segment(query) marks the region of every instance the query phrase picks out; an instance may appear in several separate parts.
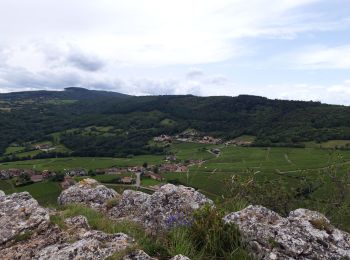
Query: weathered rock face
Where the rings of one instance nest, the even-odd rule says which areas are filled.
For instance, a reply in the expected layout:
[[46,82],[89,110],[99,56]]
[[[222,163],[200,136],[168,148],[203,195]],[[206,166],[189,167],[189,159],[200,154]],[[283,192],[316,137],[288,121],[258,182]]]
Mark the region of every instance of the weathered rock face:
[[3,196],[5,196],[5,194],[1,189],[0,191],[0,197]]
[[[123,257],[123,260],[157,260],[157,258],[153,258],[151,257],[143,251],[141,250],[137,250]],[[187,257],[180,254],[181,255],[177,255],[171,258],[170,260],[189,260],[191,259]]]
[[0,249],[8,242],[15,239],[19,240],[22,236],[27,236],[33,231],[41,231],[47,229],[49,224],[49,214],[47,210],[39,206],[38,202],[34,199],[31,196],[28,192],[23,192],[5,196],[0,196],[0,225],[1,229],[0,236]]
[[104,259],[109,256],[116,252],[126,249],[134,241],[129,237],[123,233],[111,234],[106,234],[102,232],[98,231],[88,231],[81,236],[80,239],[73,243],[54,244],[43,249],[38,252],[34,258],[43,260],[46,259],[58,260],[73,259]]
[[78,216],[77,216],[65,219],[65,225],[69,228],[76,230],[90,230],[90,226],[86,217],[80,215]]
[[140,216],[144,213],[143,206],[147,201],[150,197],[151,195],[142,192],[130,190],[125,190],[122,195],[120,199],[118,204],[109,211],[109,215],[110,215],[115,218],[130,217],[136,220],[137,221]]
[[138,250],[136,251],[135,251],[123,257],[123,260],[156,260],[156,258],[153,258],[151,257],[142,250]]
[[105,203],[109,200],[117,197],[118,193],[112,189],[110,189],[104,186],[99,184],[96,180],[90,179],[85,179],[63,191],[60,195],[57,202],[61,205],[76,203],[80,203],[90,207],[98,209],[102,207],[104,203]]
[[304,209],[298,209],[291,212],[287,218],[282,217],[276,213],[262,206],[250,206],[240,211],[232,213],[224,217],[224,221],[228,223],[233,223],[237,225],[243,238],[255,254],[260,259],[350,259],[350,234],[339,230],[332,226],[327,218],[321,214],[317,212]]
[[200,193],[191,188],[183,186],[177,186],[170,184],[166,184],[153,194],[149,195],[141,192],[129,191],[125,191],[118,204],[109,211],[109,215],[114,218],[126,217],[138,221],[150,230],[156,230],[167,229],[169,220],[174,216],[189,216],[192,212],[208,203],[213,205],[213,202]]
[[49,211],[39,206],[36,200],[31,197],[29,193],[24,192],[6,196],[0,196],[0,259],[50,259],[54,260],[61,259],[103,259],[134,244],[133,239],[123,233],[109,234],[99,231],[91,230],[86,218],[82,216],[78,216],[64,220],[68,230],[62,230],[57,226],[51,223],[49,219]]

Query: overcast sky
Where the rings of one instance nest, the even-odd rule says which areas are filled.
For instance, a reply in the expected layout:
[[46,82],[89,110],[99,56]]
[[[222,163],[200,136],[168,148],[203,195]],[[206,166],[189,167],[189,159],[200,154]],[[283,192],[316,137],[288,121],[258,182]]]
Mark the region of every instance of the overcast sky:
[[61,90],[66,87],[82,87],[115,91],[137,95],[160,94],[228,95],[250,94],[282,99],[315,100],[330,103],[350,105],[350,0],[344,0],[66,0],[0,0],[0,92],[45,89]]

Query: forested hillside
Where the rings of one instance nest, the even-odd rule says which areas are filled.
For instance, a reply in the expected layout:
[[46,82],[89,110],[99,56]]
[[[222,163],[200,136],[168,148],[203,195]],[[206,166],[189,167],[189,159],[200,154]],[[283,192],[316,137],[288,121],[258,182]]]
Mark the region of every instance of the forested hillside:
[[162,147],[149,145],[149,141],[154,137],[163,134],[175,134],[190,128],[196,129],[204,134],[220,137],[227,140],[243,135],[251,135],[256,136],[255,146],[302,146],[302,142],[311,141],[324,141],[332,139],[350,139],[350,107],[321,104],[317,102],[311,102],[272,100],[262,97],[243,95],[236,97],[159,96],[135,97],[112,92],[94,91],[78,88],[69,88],[64,91],[40,91],[0,94],[0,155],[11,145],[22,146],[41,141],[59,142],[70,150],[74,155],[87,156],[123,156],[152,153],[160,153],[164,152]]

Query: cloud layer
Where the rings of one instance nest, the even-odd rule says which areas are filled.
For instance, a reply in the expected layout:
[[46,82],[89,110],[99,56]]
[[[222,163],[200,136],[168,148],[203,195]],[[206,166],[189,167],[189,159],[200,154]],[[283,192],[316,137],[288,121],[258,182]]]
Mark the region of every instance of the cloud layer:
[[[116,1],[112,0],[93,1],[89,0],[63,1],[39,0],[26,1],[20,0],[0,1],[0,92],[36,89],[61,89],[72,86],[113,90],[131,94],[184,94],[207,95],[234,95],[247,93],[272,97],[283,97],[297,99],[319,99],[323,101],[344,103],[342,96],[350,97],[348,78],[334,77],[333,81],[326,83],[305,80],[304,72],[293,82],[280,81],[276,85],[275,78],[276,70],[283,68],[287,70],[345,70],[350,68],[350,42],[341,35],[349,30],[350,20],[346,11],[350,5],[344,0],[336,0],[331,7],[321,0],[195,0],[191,1],[143,0]],[[259,78],[255,72],[257,63],[264,69],[269,68],[264,77]],[[320,97],[314,90],[329,91],[330,98]],[[332,43],[323,35],[340,32]]]

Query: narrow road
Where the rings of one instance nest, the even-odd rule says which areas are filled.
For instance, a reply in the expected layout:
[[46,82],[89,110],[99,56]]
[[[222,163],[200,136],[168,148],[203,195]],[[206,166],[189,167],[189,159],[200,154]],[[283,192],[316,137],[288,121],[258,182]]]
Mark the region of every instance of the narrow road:
[[[133,185],[119,184],[107,183],[103,183],[109,186],[122,187],[132,187],[134,188],[137,186]],[[136,188],[139,188],[150,191],[154,192],[157,190],[149,187],[141,186],[140,186]]]
[[140,187],[141,186],[141,182],[140,175],[141,177],[141,172],[137,172],[135,173],[136,175],[136,181],[135,185],[136,187]]

